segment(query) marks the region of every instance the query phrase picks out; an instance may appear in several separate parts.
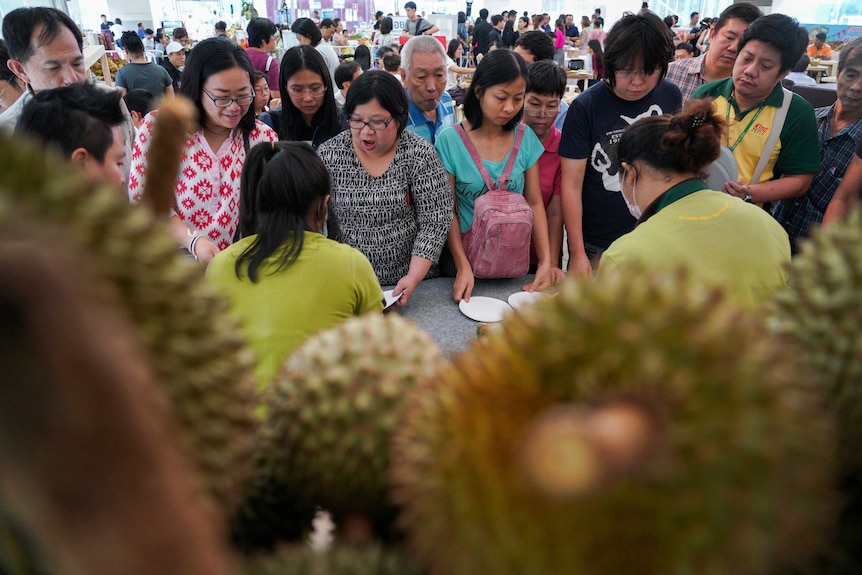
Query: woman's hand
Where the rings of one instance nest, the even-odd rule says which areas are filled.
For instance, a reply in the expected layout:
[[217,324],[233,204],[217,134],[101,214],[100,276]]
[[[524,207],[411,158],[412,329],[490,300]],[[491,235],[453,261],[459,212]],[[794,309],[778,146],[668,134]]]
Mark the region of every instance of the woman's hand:
[[461,266],[457,271],[453,288],[453,298],[456,303],[458,303],[463,300],[469,302],[470,297],[474,286],[475,280],[470,264]]
[[[555,286],[562,282],[566,277],[565,272],[558,267],[552,266],[550,270],[551,286]],[[539,277],[537,269],[537,274],[533,282],[522,286],[522,291],[532,292],[535,291],[541,291],[543,288],[538,285],[537,281]]]
[[393,297],[402,294],[400,299],[395,304],[396,306],[401,307],[405,306],[408,302],[416,287],[421,280],[418,280],[412,277],[409,274],[400,279],[393,290]]
[[221,250],[213,243],[205,237],[201,237],[195,242],[193,256],[205,265],[207,265]]
[[535,276],[534,281],[529,284],[522,286],[522,290],[527,292],[540,291],[551,287],[556,284],[557,276],[554,271],[556,269],[562,276],[562,271],[557,268],[553,267],[549,264],[540,264],[537,269]]

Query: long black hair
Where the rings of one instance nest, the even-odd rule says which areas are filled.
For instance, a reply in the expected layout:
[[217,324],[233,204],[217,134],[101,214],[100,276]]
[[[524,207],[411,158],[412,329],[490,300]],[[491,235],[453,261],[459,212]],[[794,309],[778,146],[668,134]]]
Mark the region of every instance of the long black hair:
[[[206,118],[206,113],[203,104],[203,86],[210,77],[222,71],[238,67],[247,72],[249,86],[253,87],[252,78],[253,68],[244,49],[225,37],[212,37],[201,41],[189,52],[181,79],[179,93],[188,98],[194,103],[197,110],[199,123],[202,127]],[[253,105],[249,105],[247,112],[240,121],[239,126],[246,135],[255,128],[255,114]]]
[[283,250],[275,268],[269,272],[274,274],[291,266],[300,255],[304,242],[304,231],[318,231],[307,229],[307,217],[313,209],[317,209],[330,193],[331,181],[326,167],[311,147],[301,142],[259,143],[249,150],[241,177],[240,200],[240,229],[243,237],[255,234],[255,239],[240,255],[235,264],[235,274],[242,280],[242,267],[247,265],[246,273],[253,283],[258,283],[260,276],[260,268],[264,261],[279,250]]
[[281,139],[293,139],[292,135],[298,133],[304,125],[303,117],[292,101],[287,87],[289,79],[295,74],[303,70],[307,70],[320,76],[322,81],[326,88],[321,106],[312,120],[312,126],[317,127],[317,133],[321,138],[315,137],[315,141],[325,141],[339,133],[341,129],[341,124],[339,120],[332,81],[328,68],[320,53],[314,48],[308,45],[300,45],[290,49],[285,53],[281,62],[279,78],[279,90],[282,95],[281,130],[279,135]]

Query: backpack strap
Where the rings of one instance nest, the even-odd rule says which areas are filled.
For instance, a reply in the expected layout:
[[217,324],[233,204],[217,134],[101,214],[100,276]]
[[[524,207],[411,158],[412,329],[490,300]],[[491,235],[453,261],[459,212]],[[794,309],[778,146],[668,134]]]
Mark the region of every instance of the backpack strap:
[[471,140],[460,123],[454,126],[472,159],[476,165],[489,191],[503,188],[508,183],[515,160],[517,156],[524,131],[520,124],[517,125],[513,147],[510,151],[508,160],[503,173],[497,182],[493,182],[485,166],[483,161]]
[[268,75],[274,59],[272,56],[269,56],[267,62],[265,69],[265,71]]
[[766,141],[760,158],[756,166],[750,181],[750,186],[758,183],[777,143],[782,129],[786,119],[792,98],[792,92],[782,87],[784,97],[782,105],[777,111],[775,115],[770,133]]

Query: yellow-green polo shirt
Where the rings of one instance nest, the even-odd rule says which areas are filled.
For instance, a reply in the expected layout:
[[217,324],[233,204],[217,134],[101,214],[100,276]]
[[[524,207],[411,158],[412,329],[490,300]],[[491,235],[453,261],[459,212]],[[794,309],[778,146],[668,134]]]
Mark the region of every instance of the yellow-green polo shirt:
[[[816,121],[812,106],[795,92],[792,97],[786,120],[780,132],[779,139],[761,176],[758,183],[776,179],[783,175],[814,174],[820,169],[819,145]],[[765,105],[733,152],[739,168],[739,180],[749,183],[763,151],[778,110],[784,101],[782,87],[778,83],[765,101]],[[712,97],[715,113],[722,117],[728,117],[728,134],[722,143],[730,147],[744,131],[757,113],[759,105],[745,110],[740,110],[733,95],[734,88],[732,78],[706,83],[694,92],[693,98]]]

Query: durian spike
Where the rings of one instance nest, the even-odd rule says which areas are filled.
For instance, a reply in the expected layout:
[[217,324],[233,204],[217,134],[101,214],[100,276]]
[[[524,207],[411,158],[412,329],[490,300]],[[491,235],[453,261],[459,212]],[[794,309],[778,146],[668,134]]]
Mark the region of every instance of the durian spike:
[[182,96],[164,99],[160,105],[156,117],[149,151],[147,177],[144,187],[143,200],[156,214],[167,214],[175,202],[175,183],[187,135],[195,130],[197,112],[193,102]]
[[228,558],[222,535],[198,490],[191,468],[180,452],[167,400],[158,392],[127,316],[120,311],[117,295],[109,284],[95,281],[90,259],[71,251],[60,233],[43,233],[37,224],[0,216],[0,366],[0,487],[5,507],[27,527],[59,573],[102,575],[227,574]]
[[411,560],[401,549],[384,547],[378,545],[360,546],[336,546],[325,551],[319,551],[306,546],[291,545],[281,547],[273,553],[243,559],[235,575],[423,575],[424,571]]
[[550,499],[568,499],[587,494],[596,489],[611,487],[619,480],[639,476],[654,462],[663,440],[663,432],[653,412],[644,405],[631,402],[618,401],[592,410],[577,404],[558,404],[547,409],[525,427],[517,456],[523,462],[519,467],[527,482]]

